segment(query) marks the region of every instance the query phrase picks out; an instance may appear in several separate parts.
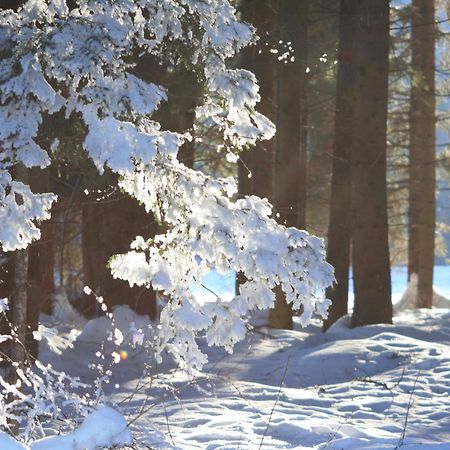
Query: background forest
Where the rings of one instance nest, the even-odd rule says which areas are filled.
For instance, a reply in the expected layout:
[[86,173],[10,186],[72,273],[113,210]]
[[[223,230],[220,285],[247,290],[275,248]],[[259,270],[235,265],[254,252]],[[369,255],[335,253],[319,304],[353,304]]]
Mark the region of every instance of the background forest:
[[[260,84],[260,111],[276,123],[277,136],[239,154],[238,169],[227,160],[227,148],[218,151],[213,128],[201,142],[183,146],[178,157],[187,165],[216,176],[236,176],[239,181],[239,195],[253,194],[269,200],[280,223],[307,230],[326,239],[328,260],[335,268],[337,284],[327,295],[334,301],[325,328],[348,311],[349,270],[352,265],[355,298],[354,325],[392,321],[390,267],[408,266],[408,278],[417,273],[418,305],[431,307],[434,263],[446,264],[448,236],[448,82],[448,4],[444,1],[394,1],[369,3],[366,11],[359,1],[318,0],[314,1],[247,1],[236,3],[240,16],[258,29],[259,40],[236,57],[236,64],[255,72]],[[99,314],[97,302],[83,293],[83,286],[88,285],[110,305],[126,303],[155,319],[157,311],[155,294],[145,289],[129,287],[126,281],[113,280],[106,265],[111,255],[125,252],[134,236],[160,233],[156,219],[152,225],[139,205],[116,187],[117,176],[107,171],[100,178],[82,147],[85,131],[75,116],[70,122],[55,114],[40,128],[39,142],[51,143],[64,128],[64,138],[50,167],[27,174],[34,192],[54,191],[60,199],[52,210],[52,220],[41,223],[42,238],[28,249],[27,286],[33,300],[28,308],[30,324],[36,324],[38,311],[51,312],[54,293],[64,291],[72,304],[89,318]],[[166,129],[182,130],[194,122],[194,109],[204,93],[193,76],[180,66],[169,73],[155,73],[176,100],[176,105],[164,106],[157,112]],[[9,297],[14,290],[14,254],[3,253],[1,297]],[[292,328],[292,314],[280,296],[269,322],[275,328]],[[139,60],[135,70],[140,77],[155,76],[152,60]]]
[[[261,99],[256,109],[273,122],[277,131],[269,140],[248,139],[237,152],[223,134],[220,124],[198,119],[197,112],[207,99],[214,97],[206,78],[196,72],[193,47],[163,43],[163,63],[157,61],[157,55],[136,50],[124,58],[134,77],[166,87],[169,102],[162,103],[151,115],[162,126],[157,132],[192,133],[179,147],[177,161],[211,179],[234,178],[238,186],[233,202],[256,196],[269,200],[277,224],[300,229],[325,240],[326,260],[334,267],[336,283],[325,292],[331,303],[326,319],[306,302],[295,311],[286,288],[274,287],[275,302],[267,315],[259,313],[252,323],[263,340],[270,336],[260,354],[274,353],[283,374],[277,396],[268,395],[275,402],[266,426],[257,432],[260,449],[268,438],[267,448],[282,448],[268,430],[283,384],[291,386],[298,382],[286,375],[296,352],[281,362],[272,346],[299,339],[300,351],[311,341],[323,346],[332,332],[341,339],[359,341],[370,337],[349,330],[362,326],[395,323],[395,312],[420,308],[449,308],[450,301],[432,288],[439,271],[439,289],[450,292],[450,271],[446,273],[450,241],[450,51],[450,3],[440,0],[234,0],[237,18],[254,26],[258,39],[232,56],[226,70],[244,68],[256,74]],[[19,370],[43,358],[57,365],[44,346],[46,332],[52,344],[73,347],[70,333],[76,321],[88,322],[85,339],[100,340],[94,330],[106,317],[131,329],[133,352],[145,336],[137,322],[143,314],[155,325],[168,299],[164,289],[129,280],[114,271],[118,261],[111,257],[135,249],[150,250],[134,238],[144,236],[149,242],[170,231],[172,226],[154,211],[149,214],[144,200],[132,198],[121,183],[123,174],[105,162],[103,173],[84,145],[90,130],[83,113],[74,109],[69,115],[62,110],[44,113],[34,141],[51,154],[51,162],[45,169],[13,165],[14,178],[28,184],[34,193],[56,193],[50,219],[39,222],[41,237],[26,248],[13,251],[6,246],[6,217],[0,227],[0,300],[8,297],[9,309],[1,308],[0,336],[15,335],[24,345],[8,339],[0,340],[5,380],[12,385],[22,378]],[[242,270],[228,270],[219,264],[204,280],[191,281],[195,297],[234,298],[252,281]],[[411,399],[419,376],[396,367],[395,376],[408,381],[399,408],[407,408],[406,421],[399,426],[400,438],[364,447],[362,441],[343,441],[342,448],[397,448],[404,446]],[[373,381],[371,370],[347,374],[353,363],[344,344],[336,376],[376,385],[392,394],[396,380]],[[357,435],[334,432],[330,425],[329,436],[319,438],[302,447],[295,432],[285,431],[291,448],[326,448],[333,439],[359,439]],[[448,326],[448,312],[416,312],[401,325],[423,327],[434,319],[437,331]],[[153,435],[148,445],[116,441],[139,448],[189,448],[189,440],[177,447],[165,412],[169,438],[159,447]],[[393,279],[400,270],[409,284],[404,297],[393,296]],[[297,330],[299,325],[307,325],[311,316],[317,333],[300,337],[273,330]],[[10,434],[30,437],[34,431],[21,432],[20,420],[8,418],[3,424]],[[382,367],[390,367],[389,341],[374,359]],[[128,356],[117,349],[124,340],[112,331],[107,341],[120,341],[112,359],[126,363]],[[111,386],[129,375],[124,370],[113,376],[105,369],[99,371]],[[19,10],[25,1],[0,0],[0,11]],[[241,332],[223,327],[232,346],[244,337]],[[186,348],[180,352],[187,367],[192,342],[186,337]],[[445,373],[437,388],[439,395],[450,390]],[[6,405],[19,395],[3,387]],[[263,357],[254,360],[253,371],[263,371]],[[68,10],[74,11],[82,1],[67,1]],[[311,265],[308,275],[314,280],[320,270]],[[422,328],[404,336],[421,339]],[[136,417],[145,417],[146,396]],[[7,107],[10,100],[0,96],[0,106]],[[223,356],[208,354],[215,365]],[[224,360],[224,368],[234,373],[230,361]],[[442,435],[450,438],[449,427],[442,426]],[[427,342],[447,335],[438,331]],[[342,337],[344,323],[352,336]],[[430,410],[443,406],[430,400]],[[9,57],[0,45],[0,59]],[[155,388],[160,395],[169,384]],[[42,316],[53,324],[42,326]],[[37,450],[52,449],[56,447],[32,447]],[[202,353],[210,351],[201,342]],[[316,384],[305,380],[308,389]]]

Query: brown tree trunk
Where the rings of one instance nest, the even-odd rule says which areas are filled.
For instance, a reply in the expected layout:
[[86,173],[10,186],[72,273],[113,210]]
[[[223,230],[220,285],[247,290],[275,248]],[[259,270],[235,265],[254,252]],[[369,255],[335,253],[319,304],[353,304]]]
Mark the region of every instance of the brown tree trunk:
[[351,234],[351,216],[349,212],[351,205],[351,147],[353,132],[353,94],[355,68],[354,64],[355,38],[357,22],[354,13],[356,5],[359,0],[341,0],[340,5],[338,62],[334,143],[332,165],[332,173],[330,207],[327,248],[327,260],[335,269],[336,285],[328,290],[327,296],[332,302],[328,316],[323,325],[324,331],[341,317],[348,313],[348,298]]
[[[277,27],[277,2],[273,0],[243,0],[242,5],[242,18],[256,27],[260,39],[257,44],[246,48],[243,52],[243,65],[255,74],[259,82],[261,99],[258,105],[258,111],[263,114],[274,122],[276,118],[276,60],[269,50],[274,44],[270,39]],[[260,197],[266,198],[273,203],[274,199],[274,172],[275,150],[275,138],[268,141],[259,141],[253,149],[248,153],[247,165],[251,173],[251,193]],[[248,172],[244,171],[246,177]]]
[[[17,341],[12,345],[11,352],[11,360],[18,364],[16,367],[22,369],[26,359],[26,352],[25,345],[27,338],[27,311],[28,263],[28,249],[14,251],[14,291],[12,295],[11,307],[12,317],[11,323],[15,331]],[[12,379],[17,380],[16,375],[12,375]]]
[[[37,357],[38,353],[38,343],[34,338],[32,332],[38,330],[39,315],[41,311],[51,315],[52,311],[53,296],[55,288],[54,279],[54,271],[53,224],[49,221],[44,221],[40,224],[41,234],[41,238],[37,241],[32,243],[28,248],[28,287],[27,318],[28,328],[26,346],[28,351],[32,356]],[[29,183],[33,192],[50,192],[50,170],[32,169],[29,172]]]
[[[10,311],[12,334],[15,338],[11,342],[10,352],[9,356],[12,363],[9,367],[7,378],[8,383],[15,385],[19,379],[19,370],[24,371],[28,355],[26,350],[27,332],[28,274],[28,249],[22,249],[14,252],[11,256],[14,269],[14,279],[13,284],[14,288],[10,297]],[[28,169],[22,165],[18,164],[14,170],[15,180],[28,184]],[[19,430],[19,423],[15,420],[11,420],[9,427],[13,434],[17,434]],[[12,401],[17,400],[17,395],[11,392],[7,396],[7,401]],[[17,384],[17,389],[21,389],[21,385]]]
[[[241,5],[242,18],[256,27],[259,38],[257,44],[246,48],[242,53],[242,65],[256,75],[260,88],[261,100],[258,105],[258,111],[276,123],[276,111],[277,91],[276,87],[277,67],[277,59],[269,51],[277,44],[273,37],[278,27],[277,17],[278,13],[277,0],[244,0]],[[239,182],[239,194],[243,196],[252,194],[267,199],[274,204],[274,197],[275,137],[268,141],[259,141],[254,148],[241,154],[238,170]],[[245,278],[238,274],[237,284],[245,282]],[[271,311],[269,320],[273,326],[273,315]],[[280,317],[285,315],[282,312]]]
[[352,146],[352,208],[351,212],[352,226],[352,253],[355,299],[352,321],[353,326],[377,323],[392,323],[391,285],[388,234],[386,179],[386,134],[389,58],[389,0],[360,0],[355,7],[358,23],[355,40],[356,46],[355,56],[356,70],[354,89],[354,142]]
[[[171,105],[169,123],[170,129],[182,133],[189,129],[193,132],[192,128],[195,118],[195,109],[199,101],[200,89],[198,81],[194,73],[185,71],[181,71],[174,74],[169,82],[169,96],[173,99]],[[187,166],[191,168],[194,166],[195,154],[195,147],[193,141],[186,141],[181,147],[177,156],[179,161],[183,162]]]
[[432,307],[433,289],[432,290],[434,261],[436,204],[435,199],[436,184],[435,177],[436,162],[435,157],[435,41],[436,32],[434,0],[413,0],[412,7],[411,52],[412,78],[410,112],[410,159],[409,188],[410,192],[409,207],[408,274],[418,273],[418,307]]
[[[10,328],[11,316],[12,297],[14,290],[15,274],[14,272],[15,264],[14,252],[4,252],[0,254],[0,299],[7,298],[9,303],[9,310],[5,313],[0,315],[0,335],[11,335],[11,326]],[[11,341],[6,341],[0,344],[0,351],[1,353],[9,356],[11,349]],[[0,361],[0,365],[9,365],[9,362],[4,359]]]
[[[307,21],[309,5],[309,0],[279,0],[279,18],[280,40],[284,44],[290,42],[294,51],[292,55],[295,60],[291,61],[291,55],[285,60],[277,63],[277,127],[275,173],[275,192],[274,207],[279,221],[289,227],[306,228],[306,167],[307,91]],[[277,289],[275,307],[270,311],[269,320],[269,325],[274,328],[292,329],[293,325],[291,305],[287,304],[281,289]]]
[[10,9],[17,10],[21,3],[22,5],[23,1],[17,0],[2,0],[2,4],[0,6],[0,10],[5,10]]

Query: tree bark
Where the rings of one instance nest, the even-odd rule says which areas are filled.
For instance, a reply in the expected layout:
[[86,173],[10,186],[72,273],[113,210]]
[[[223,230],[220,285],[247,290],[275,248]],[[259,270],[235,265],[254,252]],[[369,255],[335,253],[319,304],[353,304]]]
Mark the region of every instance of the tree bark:
[[378,323],[392,323],[391,284],[388,235],[386,179],[386,135],[389,58],[389,0],[360,0],[355,7],[358,23],[355,40],[356,46],[355,56],[356,64],[356,72],[354,88],[354,139],[352,147],[352,206],[351,210],[352,228],[352,253],[355,299],[352,321],[353,326]]
[[[47,314],[51,314],[53,309],[53,296],[55,288],[54,277],[54,245],[53,224],[47,220],[40,223],[41,237],[38,241],[32,243],[28,248],[28,281],[27,292],[28,296],[27,307],[27,318],[28,328],[26,344],[27,351],[34,357],[38,357],[38,343],[34,338],[32,332],[38,330],[39,315],[41,311]],[[29,183],[33,192],[50,192],[50,173],[49,169],[29,169]]]
[[0,5],[0,10],[2,10],[13,9],[15,12],[23,2],[24,1],[16,0],[2,0],[2,5]]
[[[307,165],[306,158],[307,100],[307,21],[309,5],[309,0],[279,0],[279,20],[280,40],[284,46],[289,42],[295,52],[286,59],[278,62],[277,67],[277,127],[275,169],[275,193],[274,204],[278,220],[289,227],[306,228],[306,174]],[[287,304],[283,292],[277,288],[275,306],[269,313],[269,325],[273,328],[293,329],[292,306]]]
[[[261,99],[258,105],[258,110],[274,122],[276,121],[276,61],[269,50],[275,44],[270,41],[270,37],[277,28],[277,2],[273,0],[244,0],[242,4],[242,18],[256,27],[260,39],[257,44],[246,48],[243,52],[243,65],[255,74],[259,82]],[[275,151],[275,138],[268,141],[259,141],[251,151],[243,158],[251,174],[251,193],[260,197],[266,198],[273,203],[274,199],[274,173]],[[244,169],[243,174],[248,180],[248,171]]]
[[335,132],[333,150],[330,207],[327,248],[327,260],[335,269],[336,284],[328,290],[327,296],[332,302],[327,318],[324,322],[323,329],[327,329],[341,317],[348,313],[348,298],[351,234],[351,216],[349,212],[351,205],[351,144],[353,140],[353,94],[355,71],[354,61],[356,25],[354,12],[359,0],[340,0],[338,64],[335,124]]
[[[244,51],[244,65],[256,75],[260,85],[261,101],[257,108],[277,124],[277,134],[275,139],[258,143],[250,153],[243,155],[239,168],[240,195],[251,193],[267,199],[272,202],[279,222],[289,226],[305,228],[306,196],[306,124],[307,112],[306,89],[307,24],[308,0],[303,0],[294,2],[287,0],[277,2],[273,0],[247,0],[242,3],[242,13],[243,19],[255,25],[260,39],[258,44],[249,48]],[[276,289],[276,298],[275,307],[269,312],[269,325],[274,328],[292,329],[292,309],[286,302],[281,289]],[[282,41],[281,45],[290,46],[295,50],[280,62],[269,50],[280,46],[278,40]],[[270,35],[279,37],[274,41],[267,40]],[[250,170],[252,179],[247,179]]]
[[435,197],[436,186],[435,175],[436,162],[435,157],[435,126],[436,122],[435,111],[435,13],[434,0],[412,0],[411,56],[412,78],[411,82],[410,123],[409,213],[408,268],[408,274],[418,273],[418,307],[432,307],[433,289],[432,290],[434,261],[436,204]]
[[[277,28],[277,2],[273,0],[244,0],[241,5],[242,18],[256,27],[260,39],[257,43],[244,49],[242,53],[242,65],[256,75],[259,83],[261,99],[258,105],[258,110],[274,122],[276,118],[276,61],[269,50],[275,44],[270,39]],[[241,152],[238,168],[238,187],[240,196],[255,195],[266,198],[273,203],[274,199],[274,174],[275,152],[275,137],[268,141],[258,141],[254,148]],[[242,274],[238,274],[236,282],[236,290],[238,291],[239,285],[246,281]]]

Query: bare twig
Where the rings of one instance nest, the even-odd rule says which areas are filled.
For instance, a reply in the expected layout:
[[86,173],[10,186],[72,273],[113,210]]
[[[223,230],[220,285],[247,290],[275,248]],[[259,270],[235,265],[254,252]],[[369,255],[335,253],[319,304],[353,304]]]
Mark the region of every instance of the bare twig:
[[261,450],[262,446],[270,425],[272,418],[272,416],[277,405],[281,394],[282,389],[286,376],[290,360],[290,356],[288,356],[279,388],[277,395],[277,397],[275,401],[269,416],[269,419],[265,430],[260,442],[259,449],[260,450]]
[[419,373],[415,379],[413,387],[410,393],[409,399],[407,407],[404,425],[402,432],[402,435],[397,445],[394,449],[395,450],[399,448],[403,445],[406,434],[406,431],[408,422],[409,414],[412,404],[412,399],[415,391],[416,385],[419,377]]

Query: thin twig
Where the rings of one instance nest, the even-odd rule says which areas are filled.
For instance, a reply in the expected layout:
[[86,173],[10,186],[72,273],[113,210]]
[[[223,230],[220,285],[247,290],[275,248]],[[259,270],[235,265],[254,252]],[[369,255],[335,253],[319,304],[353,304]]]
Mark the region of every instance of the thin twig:
[[167,412],[166,406],[164,401],[163,403],[164,413],[165,415],[168,432],[169,435],[173,446],[175,447],[175,442],[172,434],[171,431],[169,419]]
[[277,397],[275,401],[269,416],[269,419],[265,430],[260,442],[259,449],[260,450],[261,450],[262,446],[270,425],[272,418],[272,416],[277,405],[281,394],[282,389],[286,376],[290,360],[290,356],[288,356],[279,388],[277,395]]
[[399,447],[403,445],[406,434],[406,431],[408,422],[409,414],[412,404],[412,400],[415,390],[419,375],[417,375],[415,379],[413,387],[411,391],[407,407],[404,426],[402,431],[402,435],[397,445],[394,449],[395,450],[399,448]]

